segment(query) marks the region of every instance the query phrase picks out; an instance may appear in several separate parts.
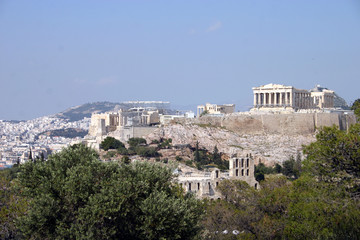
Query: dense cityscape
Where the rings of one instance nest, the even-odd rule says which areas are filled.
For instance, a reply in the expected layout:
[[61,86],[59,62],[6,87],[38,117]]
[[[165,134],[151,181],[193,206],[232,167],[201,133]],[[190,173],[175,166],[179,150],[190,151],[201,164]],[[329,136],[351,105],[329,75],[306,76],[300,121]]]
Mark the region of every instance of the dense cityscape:
[[87,131],[89,127],[90,119],[88,118],[78,121],[72,122],[56,117],[43,117],[25,121],[8,121],[0,120],[0,167],[2,168],[10,166],[18,162],[23,163],[29,158],[30,149],[34,158],[39,157],[43,152],[46,156],[52,152],[56,152],[69,145],[72,144],[81,142],[82,137],[72,138],[61,136],[51,136],[45,135],[46,131],[72,128]]

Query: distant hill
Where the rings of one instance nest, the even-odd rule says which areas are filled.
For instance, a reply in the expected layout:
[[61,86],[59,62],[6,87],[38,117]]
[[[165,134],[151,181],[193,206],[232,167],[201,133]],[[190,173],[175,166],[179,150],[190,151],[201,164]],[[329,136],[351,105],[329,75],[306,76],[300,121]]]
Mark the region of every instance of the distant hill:
[[140,102],[135,101],[133,102],[114,103],[110,102],[100,102],[88,103],[70,108],[66,110],[55,115],[54,116],[59,118],[66,119],[71,122],[78,121],[84,119],[85,117],[90,118],[93,113],[102,113],[110,111],[114,111],[115,112],[121,109],[128,109],[134,107],[155,107],[158,109],[163,109],[163,112],[168,114],[174,112],[169,109],[170,103],[166,102],[162,103],[164,102],[148,101],[149,102],[144,101]]
[[335,93],[334,96],[335,94],[334,99],[334,107],[337,108],[341,108],[345,110],[350,110],[350,107],[349,106],[344,99]]
[[88,103],[70,108],[66,110],[55,115],[55,117],[66,119],[71,122],[81,120],[86,117],[89,118],[91,117],[92,113],[101,113],[109,111],[116,111],[120,109],[122,107],[126,107],[125,105],[120,103],[102,102],[97,102],[93,103]]

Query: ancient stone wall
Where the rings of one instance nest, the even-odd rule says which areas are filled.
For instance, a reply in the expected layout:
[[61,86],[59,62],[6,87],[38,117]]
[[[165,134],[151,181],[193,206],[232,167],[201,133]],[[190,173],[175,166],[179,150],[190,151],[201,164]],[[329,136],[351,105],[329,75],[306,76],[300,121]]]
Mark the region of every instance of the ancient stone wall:
[[[211,125],[217,127],[222,127],[240,134],[283,134],[287,135],[310,134],[315,133],[316,129],[325,126],[330,126],[335,125],[345,130],[352,124],[356,123],[356,118],[354,114],[332,113],[289,113],[285,114],[275,113],[262,114],[250,113],[247,114],[243,113],[233,113],[235,114],[230,114],[223,117],[205,116],[191,120],[191,123],[205,125]],[[178,122],[186,123],[187,120],[179,119]]]
[[150,134],[154,132],[159,127],[144,127],[132,126],[130,127],[122,127],[115,131],[108,133],[108,137],[109,136],[113,137],[123,142],[127,142],[129,139],[130,138],[141,138],[145,137]]

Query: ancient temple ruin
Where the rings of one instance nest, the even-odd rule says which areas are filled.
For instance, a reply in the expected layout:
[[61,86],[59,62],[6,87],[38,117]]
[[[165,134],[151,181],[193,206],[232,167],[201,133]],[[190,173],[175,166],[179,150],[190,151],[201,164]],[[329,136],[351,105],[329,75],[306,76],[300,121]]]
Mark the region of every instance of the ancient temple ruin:
[[211,115],[222,115],[232,113],[236,112],[235,111],[235,104],[222,104],[222,105],[206,103],[205,105],[198,105],[197,108],[197,114],[198,118],[202,113],[206,112]]
[[241,180],[246,182],[252,187],[258,190],[259,185],[254,176],[254,169],[255,167],[253,158],[250,156],[245,157],[234,157],[229,160],[229,171],[222,172],[218,168],[214,168],[210,171],[206,172],[180,172],[178,178],[178,182],[186,192],[194,193],[197,197],[202,198],[207,198],[214,199],[221,198],[221,195],[217,188],[220,182],[226,179],[235,180]]
[[297,111],[303,109],[322,109],[327,108],[329,109],[334,108],[334,91],[322,88],[318,88],[310,90],[298,89],[292,86],[288,86],[277,84],[269,84],[258,87],[253,87],[254,105],[252,111],[257,110],[263,110],[282,111],[280,110]]

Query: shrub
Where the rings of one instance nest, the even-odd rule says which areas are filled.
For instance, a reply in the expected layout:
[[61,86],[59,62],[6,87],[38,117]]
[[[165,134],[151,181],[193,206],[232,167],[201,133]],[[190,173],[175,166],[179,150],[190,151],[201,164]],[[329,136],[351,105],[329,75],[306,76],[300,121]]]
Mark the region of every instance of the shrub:
[[131,138],[128,140],[129,146],[130,148],[134,148],[141,145],[146,145],[147,143],[145,139],[143,138]]
[[112,137],[107,137],[101,142],[100,147],[100,148],[105,150],[106,151],[110,149],[113,149],[124,148],[125,146],[122,142]]

